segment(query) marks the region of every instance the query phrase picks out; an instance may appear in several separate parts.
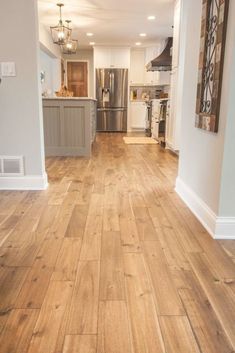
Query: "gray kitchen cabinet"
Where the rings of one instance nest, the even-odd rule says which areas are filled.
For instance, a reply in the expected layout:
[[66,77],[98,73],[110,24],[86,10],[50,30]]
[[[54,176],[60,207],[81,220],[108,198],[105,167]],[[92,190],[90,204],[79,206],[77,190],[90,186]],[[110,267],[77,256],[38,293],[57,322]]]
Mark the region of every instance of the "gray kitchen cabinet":
[[43,112],[44,130],[45,152],[46,156],[84,156],[89,157],[91,154],[91,147],[95,138],[96,128],[96,101],[92,99],[80,98],[45,98],[43,101]]

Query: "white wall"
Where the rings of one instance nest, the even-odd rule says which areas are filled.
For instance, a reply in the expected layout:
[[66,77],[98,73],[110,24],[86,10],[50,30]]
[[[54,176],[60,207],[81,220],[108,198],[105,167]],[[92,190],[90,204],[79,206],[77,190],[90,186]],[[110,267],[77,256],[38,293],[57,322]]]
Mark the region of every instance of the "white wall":
[[[220,200],[219,213],[220,217],[235,217],[235,37],[235,30],[230,27],[229,36],[229,40],[230,44],[227,50],[227,54],[225,64],[225,71],[228,78],[229,74],[229,81],[226,85],[226,90],[225,90],[223,99],[224,103],[224,112],[227,116],[227,124],[225,134],[224,156],[223,159],[222,180],[221,187]],[[232,7],[234,16],[235,16],[235,5],[234,1],[230,8]]]
[[42,108],[40,95],[39,58],[39,43],[37,13],[37,4],[36,0],[23,0],[21,1],[10,0],[1,2],[0,21],[0,41],[1,45],[0,56],[0,62],[8,61],[12,61],[16,63],[17,76],[10,78],[4,78],[0,86],[0,155],[11,155],[16,156],[23,155],[25,160],[25,168],[26,174],[25,178],[12,179],[10,178],[0,178],[0,188],[42,188],[46,186],[46,180],[44,164],[44,150],[42,118]]
[[65,60],[65,67],[66,65],[66,61],[88,61],[88,74],[89,78],[88,85],[88,96],[93,98],[95,97],[94,88],[94,66],[93,49],[78,49],[77,53],[72,55],[63,55],[63,57]]
[[42,92],[42,93],[46,91],[51,91],[51,96],[54,96],[56,91],[60,90],[61,82],[61,59],[54,58],[49,55],[41,49],[40,50],[40,70],[44,72],[45,74],[45,79],[43,83],[41,84]]
[[53,43],[50,32],[49,28],[46,28],[44,25],[40,24],[39,25],[39,39],[41,48],[50,55],[54,57],[55,58],[60,58],[61,56],[61,51],[59,46]]
[[234,156],[231,150],[235,151],[235,142],[231,135],[234,130],[234,83],[232,76],[234,77],[234,67],[235,63],[234,59],[235,27],[235,2],[231,0],[228,24],[228,28],[225,57],[220,117],[219,132],[216,134],[211,133],[195,128],[195,116],[197,81],[200,38],[201,12],[201,1],[189,0],[183,0],[183,9],[184,37],[182,41],[179,69],[180,75],[183,85],[182,122],[181,148],[179,164],[179,173],[176,189],[206,226],[211,233],[215,234],[217,218],[221,215],[226,216],[235,217],[235,200],[234,179]]
[[43,92],[49,89],[52,90],[53,84],[52,65],[52,58],[42,50],[40,50],[40,67],[41,71],[43,71],[45,75],[44,81],[42,84],[42,92]]

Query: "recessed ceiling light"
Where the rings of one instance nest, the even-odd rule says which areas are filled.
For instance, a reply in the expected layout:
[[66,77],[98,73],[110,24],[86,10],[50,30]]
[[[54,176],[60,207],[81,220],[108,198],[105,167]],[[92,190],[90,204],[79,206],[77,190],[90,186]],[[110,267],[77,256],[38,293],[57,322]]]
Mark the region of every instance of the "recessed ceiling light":
[[140,33],[140,37],[146,37],[146,33]]
[[148,20],[155,20],[157,18],[153,15],[149,15],[151,16],[148,16]]
[[90,32],[89,31],[86,35],[89,37],[92,37],[94,34]]
[[141,42],[136,42],[136,44],[135,42],[136,46],[140,46],[141,44]]
[[88,44],[92,45],[95,45],[95,42],[91,42]]

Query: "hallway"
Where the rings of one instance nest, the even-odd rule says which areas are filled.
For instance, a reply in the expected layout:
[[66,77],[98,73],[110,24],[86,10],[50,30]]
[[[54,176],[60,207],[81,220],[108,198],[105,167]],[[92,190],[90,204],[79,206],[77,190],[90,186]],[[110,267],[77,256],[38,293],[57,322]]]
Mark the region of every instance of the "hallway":
[[28,192],[0,191],[0,353],[235,353],[235,241],[214,241],[180,199],[174,191],[178,161],[175,155],[155,145],[124,145],[122,134],[98,134],[91,159],[78,158],[47,158],[47,164],[50,186],[46,191]]

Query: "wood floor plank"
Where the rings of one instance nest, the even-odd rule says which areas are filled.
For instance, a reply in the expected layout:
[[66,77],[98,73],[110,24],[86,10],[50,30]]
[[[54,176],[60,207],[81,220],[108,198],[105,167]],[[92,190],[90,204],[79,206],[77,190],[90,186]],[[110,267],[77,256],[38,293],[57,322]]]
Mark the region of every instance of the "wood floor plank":
[[233,349],[227,338],[223,329],[216,315],[208,298],[203,290],[194,274],[190,271],[185,271],[184,273],[186,277],[187,282],[190,288],[183,288],[179,290],[180,295],[188,316],[190,322],[200,348],[203,353],[216,353],[218,352],[223,353],[232,352]]
[[103,231],[102,234],[102,260],[106,260],[118,257],[122,257],[121,241],[120,232],[116,231]]
[[81,239],[79,238],[65,238],[62,243],[61,249],[60,250],[58,254],[58,257],[54,270],[52,274],[51,280],[64,281],[75,281],[78,263],[80,254],[81,244]]
[[50,281],[57,258],[60,248],[62,243],[60,239],[51,239],[44,241],[38,253],[35,261],[26,278],[18,297],[17,296],[16,305],[17,308],[32,308],[36,309],[41,307],[46,292]]
[[71,217],[71,214],[74,208],[76,199],[77,197],[77,193],[75,192],[68,192],[70,193],[66,193],[63,199],[62,203],[51,227],[47,236],[49,239],[53,236],[55,239],[62,238],[64,237]]
[[37,226],[38,222],[39,216],[34,215],[33,217],[29,217],[25,214],[19,221],[16,225],[13,230],[4,242],[2,247],[20,247],[30,243],[34,240],[34,232]]
[[64,345],[62,353],[95,353],[97,352],[96,347],[97,349],[97,337],[94,335],[66,335]]
[[52,188],[53,188],[53,193],[52,191],[51,196],[48,201],[48,205],[51,206],[61,206],[67,194],[71,182],[67,182],[63,183],[63,182],[52,186],[49,187]]
[[98,342],[97,353],[131,353],[132,349],[129,330],[127,311],[125,302],[121,301],[107,301],[103,302],[100,302],[99,309],[98,337]]
[[141,246],[138,234],[137,226],[135,220],[132,218],[124,217],[120,217],[119,221],[120,223],[120,229],[121,237],[122,249],[124,253],[141,252]]
[[83,334],[97,334],[98,311],[99,281],[99,274],[100,270],[98,261],[83,261],[79,262],[78,271],[73,294],[68,322],[67,331],[66,329],[67,334],[76,334],[74,335]]
[[87,217],[88,211],[88,206],[86,205],[77,205],[75,206],[68,225],[65,236],[68,237],[77,237],[82,239],[84,234]]
[[122,254],[121,243],[120,232],[110,231],[104,231],[102,234],[101,268],[100,277],[100,300],[122,300],[125,298],[124,281],[124,274]]
[[156,229],[155,229],[152,221],[147,207],[135,207],[134,205],[133,209],[135,217],[140,240],[142,241],[153,240],[158,240],[158,237]]
[[15,302],[23,284],[28,272],[28,268],[18,268],[0,267],[0,334],[4,327],[7,320],[9,314],[12,309],[15,308]]
[[41,244],[35,241],[35,242],[23,244],[19,247],[8,247],[0,248],[0,266],[19,267],[29,267],[33,265]]
[[39,220],[36,230],[37,233],[42,234],[45,236],[49,230],[52,225],[57,214],[59,210],[59,206],[51,205],[46,205]]
[[203,251],[200,245],[195,236],[188,227],[188,225],[183,221],[181,216],[177,211],[176,207],[170,202],[167,195],[165,195],[164,198],[160,198],[160,204],[175,232],[177,237],[183,248],[186,252],[201,252]]
[[130,199],[129,194],[126,190],[127,185],[121,183],[119,190],[119,204],[118,208],[119,214],[119,220],[121,237],[122,249],[124,253],[133,252],[141,252],[141,246],[137,226],[135,220],[134,214],[130,203]]
[[221,240],[217,242],[222,246],[224,250],[229,256],[230,257],[233,259],[235,259],[235,240]]
[[10,233],[12,232],[19,221],[21,216],[11,215],[1,224],[0,229],[0,247],[3,243],[4,245],[5,240]]
[[228,339],[235,350],[235,329],[234,331],[235,323],[235,296],[233,292],[229,287],[229,283],[228,285],[220,281],[216,274],[211,267],[204,254],[190,254],[189,259],[193,269],[210,302],[214,310],[224,329]]
[[37,317],[38,319],[39,310],[19,309],[14,309],[10,314],[5,327],[0,337],[0,345],[1,353],[27,353],[29,344],[32,336],[34,327],[36,323]]
[[104,231],[120,231],[119,216],[117,210],[117,208],[109,207],[104,207],[103,220],[103,227]]
[[63,281],[52,281],[49,287],[47,292],[41,309],[39,315],[36,325],[34,329],[33,336],[29,346],[28,353],[54,353],[58,336],[62,334],[60,330],[62,323],[69,305],[70,300],[72,293],[73,286],[71,282]]
[[180,243],[174,230],[171,226],[169,227],[165,226],[161,227],[161,231],[158,232],[158,236],[169,266],[173,266],[176,268],[180,269],[191,270],[190,265],[186,255]]
[[185,313],[176,288],[172,279],[171,274],[167,265],[165,257],[159,242],[144,242],[144,253],[149,269],[156,299],[158,310],[159,315],[184,315]]
[[161,316],[160,320],[162,332],[167,353],[201,353],[195,339],[189,323],[187,317],[183,316]]
[[135,353],[161,353],[165,352],[164,346],[158,320],[156,313],[152,290],[148,278],[143,258],[141,254],[124,254],[124,261],[125,277],[126,283],[129,318],[131,326],[131,332],[134,350]]
[[106,260],[101,260],[100,283],[100,300],[124,300],[125,298],[124,276],[123,263],[122,259],[119,257]]
[[88,214],[81,250],[80,259],[86,261],[99,260],[101,251],[101,242],[102,224],[103,218],[102,220],[103,212],[103,196],[98,194],[91,195],[91,200],[89,209]]
[[79,205],[86,205],[90,203],[90,200],[94,189],[94,185],[95,181],[93,174],[89,175],[89,170],[87,170],[87,173],[83,180],[83,183],[81,191],[80,191],[76,200],[76,204]]

